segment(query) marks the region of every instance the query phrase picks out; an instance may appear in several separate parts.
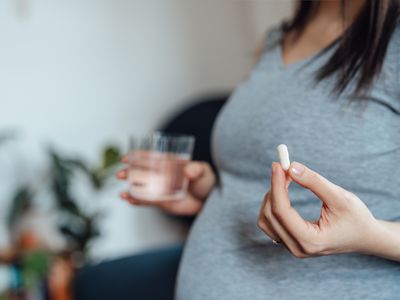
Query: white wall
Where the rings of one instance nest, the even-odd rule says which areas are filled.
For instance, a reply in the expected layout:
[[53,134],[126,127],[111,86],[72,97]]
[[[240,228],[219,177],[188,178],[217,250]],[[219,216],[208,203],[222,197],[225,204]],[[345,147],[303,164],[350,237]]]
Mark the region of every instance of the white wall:
[[[76,153],[93,162],[100,146],[112,140],[124,146],[128,134],[140,134],[154,129],[167,115],[199,94],[230,90],[242,79],[251,67],[253,51],[266,28],[277,22],[290,13],[291,1],[271,0],[104,0],[4,0],[0,2],[0,128],[17,128],[22,133],[18,141],[0,149],[0,201],[5,204],[10,191],[16,183],[35,176],[38,169],[42,169],[44,160],[43,148],[50,144],[67,153]],[[104,237],[97,242],[95,257],[101,258],[119,255],[180,239],[180,235],[169,229],[165,220],[153,217],[159,215],[155,211],[127,207],[114,196],[120,186],[115,186],[102,197],[108,212],[103,224]]]

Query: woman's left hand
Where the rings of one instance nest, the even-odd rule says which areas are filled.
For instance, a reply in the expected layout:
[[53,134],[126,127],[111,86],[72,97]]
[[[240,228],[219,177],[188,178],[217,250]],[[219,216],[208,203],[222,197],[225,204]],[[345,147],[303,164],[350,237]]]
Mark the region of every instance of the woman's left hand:
[[[286,174],[279,163],[273,163],[272,170],[271,188],[266,195],[259,214],[258,225],[271,239],[284,244],[295,257],[302,258],[339,253],[357,252],[362,253],[369,253],[376,241],[376,232],[380,225],[366,206],[356,195],[334,184],[315,172],[309,169],[300,163],[294,162]],[[288,192],[288,186],[292,180],[303,187],[312,191],[322,202],[320,218],[316,221],[305,221],[291,205]]]

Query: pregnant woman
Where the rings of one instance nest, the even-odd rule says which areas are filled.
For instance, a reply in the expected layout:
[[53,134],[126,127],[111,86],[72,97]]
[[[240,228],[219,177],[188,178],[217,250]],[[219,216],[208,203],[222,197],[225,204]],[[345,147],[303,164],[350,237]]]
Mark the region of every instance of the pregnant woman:
[[[198,162],[187,164],[186,175],[191,181],[190,192],[185,200],[178,202],[160,202],[152,204],[171,213],[186,215],[198,215],[188,238],[180,268],[176,293],[177,299],[399,299],[400,295],[400,47],[399,2],[395,0],[332,0],[328,1],[300,1],[293,20],[269,32],[255,68],[236,90],[218,117],[213,134],[213,155],[218,168],[218,181],[208,165]],[[295,161],[286,173],[276,162],[276,145],[286,143]],[[136,206],[147,203],[123,193],[122,197]],[[119,178],[126,178],[126,171],[120,171]]]

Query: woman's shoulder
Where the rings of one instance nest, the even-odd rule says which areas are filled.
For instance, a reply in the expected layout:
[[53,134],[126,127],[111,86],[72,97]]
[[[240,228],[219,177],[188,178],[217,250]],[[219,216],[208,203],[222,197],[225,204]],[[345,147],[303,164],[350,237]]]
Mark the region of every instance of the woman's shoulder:
[[265,54],[271,50],[279,45],[281,41],[283,33],[282,25],[275,25],[266,30],[266,32],[263,38],[260,42],[255,50],[254,55],[257,61],[259,61],[263,56]]
[[279,24],[271,27],[267,29],[261,42],[258,46],[257,49],[257,53],[261,55],[266,51],[276,47],[279,46],[280,43],[283,36],[283,24]]
[[268,29],[265,36],[264,43],[265,48],[268,49],[275,47],[279,45],[282,39],[283,35],[283,25],[281,24],[277,25],[276,25]]

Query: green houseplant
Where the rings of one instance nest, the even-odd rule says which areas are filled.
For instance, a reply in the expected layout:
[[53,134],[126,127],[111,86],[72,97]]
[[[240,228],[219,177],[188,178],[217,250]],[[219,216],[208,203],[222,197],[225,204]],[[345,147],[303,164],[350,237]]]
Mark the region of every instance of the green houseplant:
[[[116,166],[120,161],[120,152],[117,146],[107,146],[101,152],[98,164],[90,165],[80,158],[64,156],[52,149],[48,153],[48,167],[46,179],[41,182],[42,187],[34,186],[34,183],[25,183],[18,186],[12,196],[12,200],[7,219],[8,226],[11,232],[17,225],[35,205],[35,197],[37,197],[37,191],[43,188],[50,191],[57,214],[63,216],[55,226],[67,242],[66,247],[61,253],[53,253],[35,244],[38,239],[31,232],[20,235],[13,247],[14,257],[11,265],[14,271],[16,280],[10,293],[18,299],[19,295],[23,298],[27,291],[36,288],[47,278],[53,263],[61,257],[70,257],[75,254],[84,259],[87,255],[90,241],[100,234],[99,229],[99,221],[102,211],[90,212],[81,207],[81,199],[73,193],[76,176],[83,176],[88,180],[84,180],[94,191],[101,191],[106,185]],[[0,146],[11,138],[11,134],[0,134]],[[0,299],[9,299],[5,296],[0,295]]]

